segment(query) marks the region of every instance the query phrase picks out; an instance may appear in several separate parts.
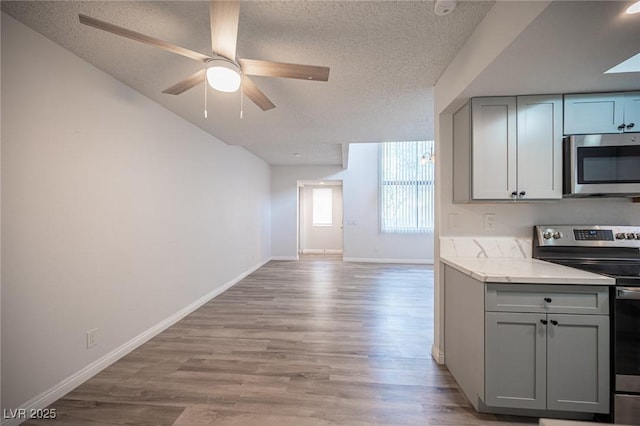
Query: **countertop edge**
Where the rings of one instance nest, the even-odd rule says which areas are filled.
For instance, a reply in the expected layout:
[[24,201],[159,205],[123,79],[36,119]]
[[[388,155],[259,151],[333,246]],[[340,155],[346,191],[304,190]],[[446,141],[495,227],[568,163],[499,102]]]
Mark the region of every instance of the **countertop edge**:
[[566,272],[565,276],[559,275],[555,276],[551,276],[547,274],[519,276],[510,275],[507,273],[495,273],[491,271],[473,269],[469,266],[464,264],[465,260],[476,262],[480,260],[475,258],[464,258],[440,257],[440,261],[462,273],[479,281],[487,283],[544,284],[598,285],[609,286],[615,285],[615,279],[610,277],[579,270],[565,266],[554,264],[536,259],[487,258],[481,260],[489,266],[495,261],[496,268],[499,263],[507,261],[520,262],[526,262],[534,266],[539,265],[540,270],[547,270],[551,269]]

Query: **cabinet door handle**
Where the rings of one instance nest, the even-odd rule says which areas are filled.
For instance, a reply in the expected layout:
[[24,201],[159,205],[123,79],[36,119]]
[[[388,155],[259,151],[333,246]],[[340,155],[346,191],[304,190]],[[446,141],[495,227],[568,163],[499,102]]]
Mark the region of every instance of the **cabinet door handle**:
[[550,321],[552,325],[556,326],[558,325],[558,321],[554,320],[552,320]]
[[634,123],[631,123],[627,125],[626,128],[627,129],[632,129],[634,127]]
[[518,196],[516,195],[518,195],[516,191],[513,191],[511,194],[511,196],[514,198]]
[[552,299],[548,297],[545,297],[544,300],[546,303],[551,303],[552,301]]
[[520,199],[521,198],[525,196],[526,194],[526,192],[525,191],[521,191],[519,194]]
[[625,128],[626,126],[623,122],[622,124],[618,126],[618,130],[621,131],[623,131]]
[[547,325],[548,323],[548,321],[543,319],[540,320],[540,321],[543,325]]

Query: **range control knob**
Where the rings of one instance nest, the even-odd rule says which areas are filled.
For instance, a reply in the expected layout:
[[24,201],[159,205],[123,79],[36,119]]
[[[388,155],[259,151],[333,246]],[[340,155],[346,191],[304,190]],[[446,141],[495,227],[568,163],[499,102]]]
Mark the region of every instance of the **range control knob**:
[[636,233],[635,236],[636,234],[636,239],[640,240],[640,233]]
[[615,238],[618,239],[624,239],[626,238],[626,234],[622,233],[616,233]]
[[626,239],[635,239],[636,237],[634,233],[627,233],[626,235]]
[[543,238],[546,240],[551,239],[553,235],[551,231],[545,231],[543,234]]
[[555,239],[559,239],[563,237],[563,234],[561,232],[557,231],[553,233],[553,238]]

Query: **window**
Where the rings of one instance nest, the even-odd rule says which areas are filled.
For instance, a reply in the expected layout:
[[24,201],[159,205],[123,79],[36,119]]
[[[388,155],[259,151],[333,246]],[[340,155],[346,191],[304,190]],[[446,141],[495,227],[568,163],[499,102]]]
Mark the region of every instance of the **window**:
[[434,172],[434,165],[432,160],[433,146],[433,141],[419,141],[415,142],[393,142],[380,144],[380,209],[381,231],[385,233],[424,233],[433,231],[434,221],[434,184],[433,180]]
[[332,226],[332,214],[333,210],[332,205],[332,188],[312,188],[312,220],[313,226]]

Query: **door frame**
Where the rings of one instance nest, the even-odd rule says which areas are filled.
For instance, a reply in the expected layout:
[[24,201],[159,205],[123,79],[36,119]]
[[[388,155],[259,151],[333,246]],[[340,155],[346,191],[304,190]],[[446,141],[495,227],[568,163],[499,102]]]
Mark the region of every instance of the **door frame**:
[[306,201],[305,196],[305,187],[338,186],[341,188],[340,224],[341,230],[341,240],[342,254],[344,254],[344,191],[343,180],[327,179],[323,179],[321,180],[298,180],[297,185],[297,213],[296,236],[296,255],[298,259],[305,249],[305,240],[306,236],[305,231],[305,213],[306,215],[305,205]]

